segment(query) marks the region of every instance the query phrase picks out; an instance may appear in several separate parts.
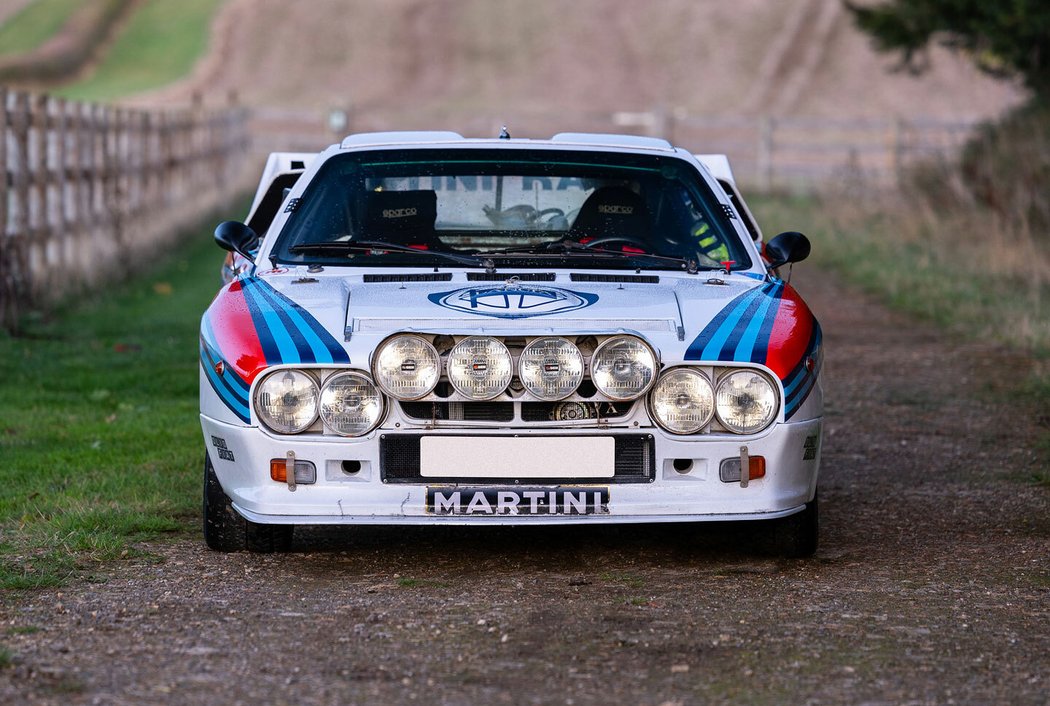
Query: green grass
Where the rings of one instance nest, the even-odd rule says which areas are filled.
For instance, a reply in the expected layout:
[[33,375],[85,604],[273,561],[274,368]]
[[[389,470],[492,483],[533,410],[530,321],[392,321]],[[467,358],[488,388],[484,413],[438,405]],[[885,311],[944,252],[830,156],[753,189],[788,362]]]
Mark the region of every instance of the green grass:
[[1050,489],[1050,411],[1050,286],[1044,278],[1039,250],[1030,258],[1031,272],[1026,274],[1024,250],[1010,242],[1008,233],[993,233],[979,214],[974,215],[969,233],[965,214],[938,214],[921,218],[905,213],[855,208],[810,197],[767,197],[748,199],[768,238],[783,230],[802,230],[813,242],[812,262],[834,272],[896,309],[973,339],[991,339],[1029,354],[1034,361],[1032,374],[1002,394],[1032,415],[1042,432],[1035,444],[1038,469],[1025,477],[1028,482]]
[[207,48],[210,24],[222,0],[148,0],[135,12],[93,72],[82,80],[55,90],[56,94],[79,100],[106,101],[161,87],[186,76]]
[[899,310],[972,337],[993,338],[1008,345],[1042,354],[1050,351],[1050,286],[1036,277],[1027,277],[1023,271],[1002,272],[961,234],[955,221],[939,224],[908,222],[906,214],[854,213],[840,219],[834,209],[811,197],[766,197],[752,199],[754,211],[768,237],[784,230],[803,230],[813,242],[812,263],[841,273],[846,279]]
[[33,51],[59,32],[80,5],[82,0],[34,0],[21,10],[8,18],[0,27],[0,56],[9,56]]
[[199,512],[202,452],[198,414],[198,319],[219,287],[218,273],[222,257],[202,223],[174,261],[148,279],[138,281],[63,312],[48,321],[30,322],[21,338],[0,337],[0,455],[4,465],[0,496],[0,588],[33,588],[56,585],[78,570],[89,569],[101,560],[137,554],[132,543],[195,526]]

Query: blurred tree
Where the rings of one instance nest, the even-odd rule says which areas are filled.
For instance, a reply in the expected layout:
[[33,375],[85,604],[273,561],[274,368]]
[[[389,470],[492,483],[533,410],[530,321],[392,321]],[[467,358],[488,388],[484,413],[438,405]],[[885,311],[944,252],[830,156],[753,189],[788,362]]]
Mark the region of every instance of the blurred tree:
[[981,70],[999,77],[1020,77],[1039,99],[1050,99],[1050,0],[892,0],[874,5],[843,0],[859,28],[872,36],[881,51],[901,53],[903,68],[921,73],[929,64],[926,48],[933,41],[966,54]]

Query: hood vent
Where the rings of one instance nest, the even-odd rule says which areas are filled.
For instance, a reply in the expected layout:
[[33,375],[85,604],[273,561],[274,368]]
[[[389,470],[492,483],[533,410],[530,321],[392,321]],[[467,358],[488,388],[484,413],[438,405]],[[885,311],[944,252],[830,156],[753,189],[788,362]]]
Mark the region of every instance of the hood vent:
[[404,274],[367,274],[363,275],[363,282],[368,283],[418,282],[428,282],[451,281],[452,277],[452,273],[408,273]]
[[468,272],[467,277],[468,281],[504,281],[514,278],[520,281],[541,281],[548,282],[555,281],[555,274],[551,273],[536,273],[532,272],[518,273],[498,273]]
[[658,284],[660,280],[658,276],[654,275],[604,274],[578,273],[571,273],[571,281],[576,282],[607,282],[630,283],[639,283]]

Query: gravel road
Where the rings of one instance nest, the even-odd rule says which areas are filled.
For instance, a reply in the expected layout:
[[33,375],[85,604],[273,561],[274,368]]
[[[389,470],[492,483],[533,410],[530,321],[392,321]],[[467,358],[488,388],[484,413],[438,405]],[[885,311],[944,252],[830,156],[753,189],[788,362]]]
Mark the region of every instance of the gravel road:
[[961,342],[880,308],[811,269],[799,267],[794,278],[822,320],[826,334],[828,415],[821,481],[821,549],[813,560],[791,561],[763,558],[748,549],[746,528],[735,526],[520,529],[380,528],[299,532],[291,555],[271,556],[208,553],[197,536],[145,547],[154,556],[106,565],[101,576],[62,588],[6,596],[0,618],[12,664],[0,669],[0,703],[111,704],[564,703],[568,704],[819,703],[1048,703],[1050,689],[1050,492],[1026,482],[1036,458],[1030,450],[1036,421],[996,401],[1006,380],[1023,375],[1028,363],[986,344]]

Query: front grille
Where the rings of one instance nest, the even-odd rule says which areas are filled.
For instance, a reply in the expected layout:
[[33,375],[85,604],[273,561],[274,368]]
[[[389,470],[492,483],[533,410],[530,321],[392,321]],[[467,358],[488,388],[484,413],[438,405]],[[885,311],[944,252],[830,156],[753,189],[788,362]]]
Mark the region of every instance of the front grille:
[[601,402],[597,403],[587,402],[522,402],[521,407],[521,419],[525,422],[572,421],[593,420],[597,423],[599,419],[604,420],[619,418],[625,416],[631,411],[633,403],[626,403],[620,404]]
[[[587,426],[596,426],[608,420],[619,419],[628,416],[633,408],[634,402],[623,403],[579,401],[536,402],[468,401],[400,401],[399,405],[403,414],[410,419],[423,422],[482,422],[505,423],[517,420],[526,424],[554,422],[571,423]],[[515,415],[515,405],[519,406],[519,414]]]
[[[615,435],[615,464],[613,477],[587,481],[601,485],[611,483],[638,483],[651,482],[655,477],[655,449],[654,438],[650,435]],[[385,434],[380,436],[380,457],[381,477],[384,483],[424,483],[428,481],[420,475],[420,435],[398,434]],[[522,483],[549,485],[568,484],[579,484],[581,479],[524,479],[502,478],[473,479],[465,478],[456,482],[475,485],[510,485]]]
[[401,408],[406,416],[423,421],[479,421],[508,422],[514,420],[514,403],[508,402],[424,402],[400,402]]

